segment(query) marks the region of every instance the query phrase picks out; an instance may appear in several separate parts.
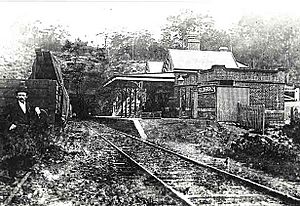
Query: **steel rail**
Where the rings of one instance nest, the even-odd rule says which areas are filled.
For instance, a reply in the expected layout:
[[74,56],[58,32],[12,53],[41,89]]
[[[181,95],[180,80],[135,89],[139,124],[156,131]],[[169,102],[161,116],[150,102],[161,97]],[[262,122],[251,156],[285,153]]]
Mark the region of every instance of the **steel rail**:
[[187,197],[174,189],[158,177],[142,165],[136,161],[121,149],[109,140],[104,137],[98,132],[93,129],[89,126],[86,125],[88,128],[94,130],[95,134],[96,134],[101,138],[108,143],[119,152],[123,155],[140,168],[148,174],[157,181],[171,192],[185,204],[189,206],[195,206],[195,204],[190,201]]
[[13,190],[9,197],[4,201],[3,205],[9,205],[12,200],[14,197],[18,192],[22,186],[28,178],[32,173],[33,172],[27,172],[17,185]]
[[124,135],[141,142],[154,147],[162,150],[168,153],[172,154],[181,158],[187,161],[195,164],[199,166],[211,169],[213,171],[217,172],[217,173],[226,175],[232,178],[240,181],[258,190],[268,194],[276,198],[278,198],[289,203],[290,204],[296,205],[300,205],[300,199],[283,192],[274,189],[261,184],[239,176],[226,171],[218,168],[199,161],[186,156],[174,151],[155,144],[146,140],[140,138],[117,130],[112,128],[114,130]]

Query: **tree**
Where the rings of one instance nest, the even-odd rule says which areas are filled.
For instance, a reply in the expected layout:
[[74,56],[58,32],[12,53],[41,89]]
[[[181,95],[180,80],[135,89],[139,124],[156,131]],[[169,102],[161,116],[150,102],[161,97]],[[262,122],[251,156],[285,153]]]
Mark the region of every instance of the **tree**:
[[229,48],[230,46],[231,48],[231,40],[230,36],[226,31],[220,30],[214,28],[210,28],[212,29],[209,29],[201,35],[201,46],[202,50],[205,50],[218,51],[219,48],[224,46]]
[[70,95],[71,103],[73,107],[74,112],[78,114],[79,117],[84,118],[90,113],[95,113],[95,111],[99,106],[95,97],[98,90],[108,78],[107,74],[109,70],[107,53],[104,48],[95,47],[88,45],[88,42],[81,41],[80,39],[76,39],[74,42],[66,41],[62,48],[62,52],[56,52],[55,55],[61,60],[61,65],[65,65],[62,69],[66,86]]
[[58,24],[56,25],[47,25],[42,23],[42,22],[38,20],[34,22],[29,24],[23,25],[20,26],[20,31],[22,35],[21,36],[20,41],[24,46],[32,48],[37,48],[37,47],[45,50],[56,51],[60,51],[65,41],[69,36],[69,32],[64,28],[64,26]]
[[291,68],[299,67],[299,51],[298,51],[300,28],[299,20],[294,18],[286,17],[273,17],[269,19],[264,19],[258,16],[246,16],[241,19],[236,27],[232,31],[232,42],[235,55],[238,59],[254,68],[266,69],[282,67]]
[[[30,76],[32,63],[35,58],[35,49],[39,48],[52,51],[60,51],[63,44],[66,39],[69,35],[68,31],[61,25],[48,25],[44,24],[40,21],[36,21],[27,24],[17,23],[11,29],[11,35],[14,35],[14,41],[15,47],[7,48],[4,54],[0,56],[3,60],[0,66],[0,74],[2,78],[27,78]],[[18,71],[14,72],[11,71]]]
[[[167,53],[165,49],[152,37],[152,34],[147,31],[140,31],[134,33],[130,32],[124,33],[126,32],[118,33],[120,32],[115,32],[109,35],[108,42],[108,47],[110,63],[111,70],[112,74],[115,73],[132,73],[133,69],[137,72],[143,72],[144,67],[137,64],[144,64],[145,62],[150,60],[155,61],[162,61],[165,57]],[[134,68],[132,68],[131,64],[135,64]]]
[[213,18],[207,15],[195,14],[192,10],[187,10],[175,16],[170,16],[167,18],[168,22],[162,29],[162,35],[161,42],[163,46],[167,48],[182,49],[188,48],[186,42],[189,34],[193,34],[198,36],[200,40],[200,45],[202,50],[215,50],[222,46],[229,46],[230,39],[228,35],[225,31],[218,31],[215,27]]

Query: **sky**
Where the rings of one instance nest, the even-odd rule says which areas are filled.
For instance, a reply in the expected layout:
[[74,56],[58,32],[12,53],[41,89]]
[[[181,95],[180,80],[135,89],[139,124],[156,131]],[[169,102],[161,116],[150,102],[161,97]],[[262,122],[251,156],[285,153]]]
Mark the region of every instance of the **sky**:
[[101,32],[122,31],[135,31],[145,29],[150,31],[157,38],[159,38],[161,28],[166,22],[166,18],[171,15],[176,15],[186,9],[192,10],[196,13],[208,14],[214,18],[217,27],[225,30],[235,25],[242,16],[251,14],[264,16],[266,17],[274,15],[283,15],[300,16],[299,8],[300,4],[295,0],[197,0],[181,0],[175,1],[169,0],[159,1],[161,0],[143,1],[132,0],[130,1],[99,1],[94,0],[84,1],[60,1],[56,0],[52,1],[0,1],[0,45],[6,44],[12,47],[18,34],[14,33],[16,25],[24,24],[38,20],[46,24],[61,24],[65,26],[70,33],[73,39],[78,37],[82,39],[97,42],[100,44],[104,41],[104,35],[95,35]]

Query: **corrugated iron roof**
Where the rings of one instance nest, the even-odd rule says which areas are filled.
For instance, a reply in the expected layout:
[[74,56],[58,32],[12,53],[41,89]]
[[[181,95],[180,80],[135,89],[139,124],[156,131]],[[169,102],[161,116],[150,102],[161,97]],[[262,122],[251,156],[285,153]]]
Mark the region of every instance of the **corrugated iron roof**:
[[135,74],[121,75],[117,75],[113,77],[104,84],[104,88],[105,87],[117,81],[139,81],[160,82],[173,82],[175,81],[175,77],[174,73],[168,72],[164,73],[143,73]]
[[169,53],[174,66],[174,70],[183,70],[181,69],[188,70],[205,70],[209,69],[214,65],[225,65],[226,68],[239,68],[239,67],[232,53],[233,52],[225,51],[211,51],[189,50],[185,50],[169,49]]
[[174,73],[170,72],[161,73],[161,72],[159,73],[140,73],[132,74],[122,75],[118,75],[116,76],[121,76],[125,77],[123,76],[138,77],[145,77],[150,78],[148,77],[159,78],[173,78],[175,77]]

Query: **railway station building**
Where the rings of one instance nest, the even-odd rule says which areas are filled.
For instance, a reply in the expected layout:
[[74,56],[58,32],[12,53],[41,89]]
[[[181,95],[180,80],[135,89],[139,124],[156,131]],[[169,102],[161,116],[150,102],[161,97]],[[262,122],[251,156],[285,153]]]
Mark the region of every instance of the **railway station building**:
[[113,104],[112,113],[113,116],[130,117],[138,117],[142,115],[158,116],[171,117],[171,111],[169,107],[169,99],[173,97],[173,93],[174,81],[175,77],[173,72],[161,72],[163,63],[161,62],[148,62],[144,73],[139,74],[119,75],[115,75],[103,86],[107,87],[109,86],[114,92],[115,96],[115,100]]
[[155,114],[160,114],[164,117],[197,118],[211,119],[219,121],[232,121],[234,122],[238,120],[238,104],[251,107],[262,106],[270,121],[283,121],[284,113],[284,96],[285,74],[283,70],[277,69],[271,70],[253,69],[237,61],[232,52],[225,47],[220,47],[219,51],[204,51],[200,50],[200,42],[194,38],[188,41],[188,50],[169,49],[166,59],[161,63],[148,63],[145,72],[141,74],[117,75],[111,78],[105,85],[120,91],[113,106],[113,115],[126,116],[134,116],[139,117],[146,112],[151,112],[155,117]]

